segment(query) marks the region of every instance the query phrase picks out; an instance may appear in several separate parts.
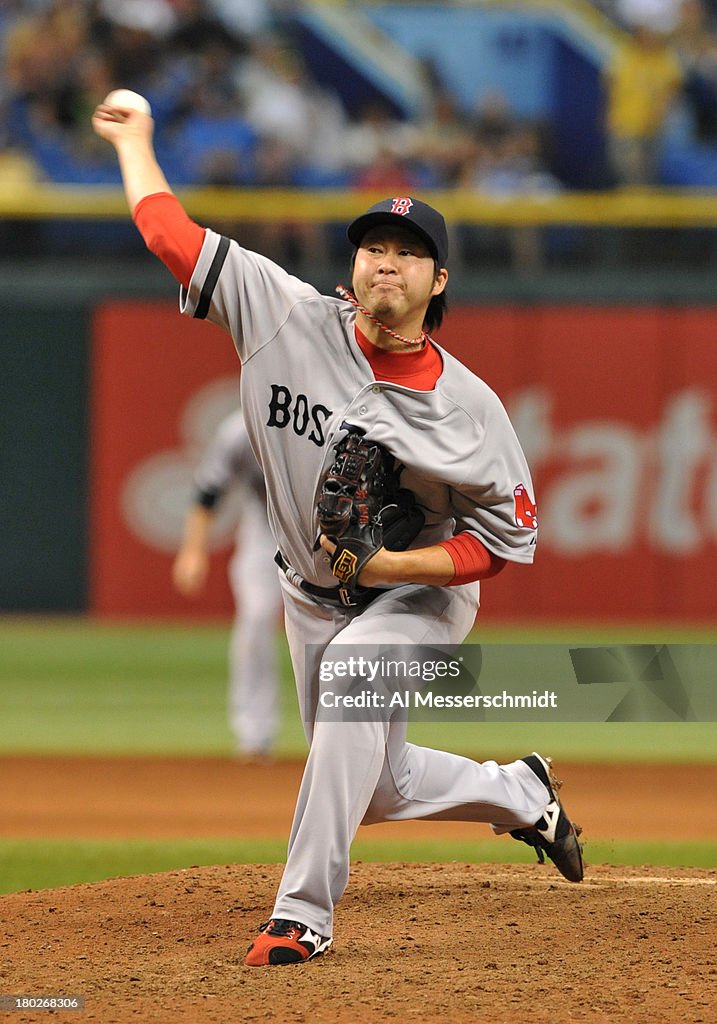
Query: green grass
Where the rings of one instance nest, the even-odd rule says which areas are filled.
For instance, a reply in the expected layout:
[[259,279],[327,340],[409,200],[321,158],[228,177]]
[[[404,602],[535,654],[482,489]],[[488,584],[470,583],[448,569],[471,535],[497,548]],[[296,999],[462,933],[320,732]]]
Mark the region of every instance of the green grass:
[[[83,620],[22,621],[0,624],[0,707],[2,711],[0,751],[7,753],[74,753],[218,755],[232,750],[232,739],[225,717],[228,627],[220,625],[106,625]],[[282,644],[284,727],[278,744],[281,752],[296,752],[303,747],[303,735],[297,713],[286,647]]]
[[[532,863],[535,859],[529,849],[506,837],[497,839],[472,842],[443,842],[439,840],[381,842],[360,839],[353,846],[353,859],[386,862],[432,862],[443,863],[451,861],[470,863]],[[585,844],[585,859],[588,864],[675,866],[717,868],[717,842],[700,842],[621,840],[606,842],[601,840]]]
[[[0,893],[51,888],[132,875],[160,872],[193,866],[283,862],[286,842],[277,840],[225,840],[166,840],[160,841],[128,840],[0,840]],[[360,839],[354,843],[352,854],[354,860],[389,862],[532,863],[531,850],[509,839],[478,839],[474,842],[406,841],[382,842]],[[586,848],[586,859],[591,864],[679,866],[717,868],[717,842],[698,843],[621,841],[590,843]]]
[[[229,625],[102,623],[84,619],[8,619],[0,620],[0,754],[65,754],[217,756],[231,752],[232,742],[225,716],[226,664]],[[717,723],[474,724],[441,722],[411,726],[410,737],[416,742],[458,751],[480,758],[507,759],[537,747],[567,760],[717,761]],[[198,865],[283,862],[285,841],[197,840],[0,840],[0,892],[46,888]],[[355,860],[530,863],[531,852],[509,840],[479,839],[468,844],[433,841],[376,842],[362,837],[353,846]],[[627,627],[619,629],[483,629],[473,640],[486,643],[715,643],[715,633],[692,630],[640,630]],[[657,843],[623,841],[588,845],[588,861],[598,863],[717,867],[717,843]],[[305,743],[297,709],[286,644],[281,642],[283,723],[276,751],[283,756],[304,756]]]
[[[227,625],[100,623],[85,619],[0,619],[0,753],[155,754],[218,756],[231,752],[232,742],[225,715]],[[411,726],[410,736],[415,742],[459,751],[482,758],[508,758],[538,746],[561,758],[588,760],[628,760],[717,761],[717,723],[591,723],[565,724],[531,723],[464,723],[441,721]],[[716,635],[708,630],[612,628],[515,629],[484,629],[473,638],[484,643],[622,643],[631,642],[714,643]],[[276,752],[286,756],[303,756],[306,748],[298,713],[285,642],[281,642],[283,719]]]
[[22,890],[51,888],[132,875],[161,872],[197,865],[240,863],[277,863],[285,858],[286,842],[277,840],[260,841],[183,839],[179,840],[11,840],[1,839],[0,844],[0,892],[5,893]]

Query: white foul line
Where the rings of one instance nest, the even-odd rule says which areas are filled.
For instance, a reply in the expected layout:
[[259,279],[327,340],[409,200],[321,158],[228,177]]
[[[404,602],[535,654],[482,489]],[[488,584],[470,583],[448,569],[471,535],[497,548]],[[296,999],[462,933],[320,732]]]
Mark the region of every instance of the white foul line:
[[[713,879],[667,876],[592,876],[588,867],[585,880],[580,884],[580,888],[603,888],[612,884],[633,885],[665,885],[693,887],[694,886],[717,887],[717,878]],[[528,878],[512,874],[503,873],[486,875],[489,880],[512,881],[518,884],[526,884],[536,886],[563,884],[569,888],[573,888],[575,884],[566,881],[556,875],[540,879],[536,878]]]

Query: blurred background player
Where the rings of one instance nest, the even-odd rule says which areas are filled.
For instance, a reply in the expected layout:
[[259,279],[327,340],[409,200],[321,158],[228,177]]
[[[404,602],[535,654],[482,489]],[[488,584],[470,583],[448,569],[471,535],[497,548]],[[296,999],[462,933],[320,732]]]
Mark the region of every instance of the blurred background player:
[[207,580],[210,560],[210,530],[218,503],[230,489],[241,487],[241,513],[237,529],[235,550],[229,566],[229,578],[235,603],[235,613],[229,649],[228,717],[237,753],[246,759],[261,760],[270,756],[280,722],[280,699],[276,644],[277,623],[282,602],[274,556],[276,547],[266,519],[266,500],[263,476],[250,447],[241,411],[237,411],[224,419],[203,454],[195,473],[196,497],[186,516],[181,546],[173,564],[172,575],[176,590],[190,598],[201,592]]

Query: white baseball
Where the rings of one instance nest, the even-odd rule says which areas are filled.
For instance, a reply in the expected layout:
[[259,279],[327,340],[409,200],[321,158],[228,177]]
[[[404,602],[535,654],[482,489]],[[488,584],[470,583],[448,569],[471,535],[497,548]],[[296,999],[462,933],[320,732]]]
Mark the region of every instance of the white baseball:
[[138,93],[128,89],[122,88],[111,91],[104,100],[105,104],[114,107],[135,110],[151,116],[151,107],[148,101],[143,96]]

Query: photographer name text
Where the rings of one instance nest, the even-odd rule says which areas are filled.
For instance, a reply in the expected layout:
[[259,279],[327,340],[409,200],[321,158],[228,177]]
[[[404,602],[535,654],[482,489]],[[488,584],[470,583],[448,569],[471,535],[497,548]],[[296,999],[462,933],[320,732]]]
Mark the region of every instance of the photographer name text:
[[431,692],[397,691],[388,696],[369,689],[365,689],[355,693],[348,694],[331,691],[324,691],[319,698],[321,706],[326,709],[349,708],[366,709],[370,708],[387,709],[397,708],[416,709],[501,708],[531,709],[529,708],[558,709],[557,694],[553,691],[540,691],[534,690],[528,694],[510,693],[506,690],[495,694],[444,694]]

